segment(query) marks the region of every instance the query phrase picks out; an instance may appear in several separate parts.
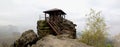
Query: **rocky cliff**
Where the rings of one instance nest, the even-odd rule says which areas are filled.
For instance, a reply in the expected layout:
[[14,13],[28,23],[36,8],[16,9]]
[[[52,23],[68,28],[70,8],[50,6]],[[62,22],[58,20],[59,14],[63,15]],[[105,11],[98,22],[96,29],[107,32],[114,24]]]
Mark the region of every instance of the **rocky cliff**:
[[85,44],[80,42],[76,39],[69,39],[71,38],[67,37],[68,35],[66,33],[65,35],[55,36],[51,35],[47,35],[47,36],[42,38],[42,39],[37,41],[36,44],[35,44],[30,47],[91,47],[93,46],[89,46]]
[[83,43],[79,42],[79,40],[77,39],[73,39],[69,38],[69,35],[68,34],[58,35],[57,36],[51,35],[47,35],[44,37],[40,39],[36,39],[38,38],[35,33],[31,30],[27,30],[29,31],[24,32],[21,37],[17,40],[15,42],[11,47],[91,47],[93,46],[89,46]]
[[[69,34],[70,37],[71,35],[71,38],[76,38],[76,29],[75,28],[76,24],[73,23],[73,22],[66,19],[64,19],[63,22],[60,23],[60,24],[56,24],[61,28],[62,28],[61,32],[60,30],[61,34]],[[45,20],[39,20],[37,23],[37,32],[40,38],[41,38],[49,34],[56,35],[57,35],[52,29],[49,25]],[[62,26],[59,25],[61,24]]]
[[[64,28],[62,29],[64,30],[60,31],[64,33],[60,35],[55,34],[55,33],[47,23],[43,20],[39,20],[37,23],[37,34],[32,30],[30,30],[23,32],[20,38],[14,42],[15,43],[10,46],[13,47],[91,47],[93,46],[89,46],[83,43],[79,42],[79,40],[74,38],[76,37],[76,31],[75,26],[77,26],[70,21],[66,20],[64,20],[62,24],[65,26],[61,28]],[[73,38],[75,39],[72,39]]]

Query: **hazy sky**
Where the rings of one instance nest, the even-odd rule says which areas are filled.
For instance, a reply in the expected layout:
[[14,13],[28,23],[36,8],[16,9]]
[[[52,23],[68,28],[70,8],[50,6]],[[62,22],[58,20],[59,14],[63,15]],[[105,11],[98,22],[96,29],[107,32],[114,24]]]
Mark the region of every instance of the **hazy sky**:
[[[92,8],[98,11],[102,11],[102,15],[104,16],[109,28],[108,31],[111,32],[109,33],[113,35],[118,33],[118,32],[120,33],[119,29],[120,27],[120,0],[0,0],[0,25],[11,25],[18,26],[20,29],[21,30],[35,29],[36,27],[36,23],[39,18],[40,15],[40,17],[44,16],[42,12],[46,10],[54,8],[58,8],[61,9],[67,13],[66,18],[72,21],[78,25],[77,27],[77,31],[81,31],[83,29],[85,22],[85,14],[89,12],[90,8]],[[22,30],[21,32],[23,32]]]

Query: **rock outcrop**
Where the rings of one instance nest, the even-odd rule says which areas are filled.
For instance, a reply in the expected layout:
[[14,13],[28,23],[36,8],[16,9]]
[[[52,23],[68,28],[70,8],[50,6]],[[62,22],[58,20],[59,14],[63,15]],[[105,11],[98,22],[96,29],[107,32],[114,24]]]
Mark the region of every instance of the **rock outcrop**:
[[13,47],[91,47],[93,46],[89,46],[83,43],[82,43],[77,39],[76,38],[76,28],[75,30],[76,24],[73,23],[73,22],[66,19],[65,18],[66,13],[61,10],[62,9],[58,9],[54,8],[56,9],[52,9],[50,10],[44,11],[45,15],[45,20],[41,20],[37,21],[37,34],[35,34],[33,30],[29,30],[24,32],[18,40],[16,40],[12,46]]
[[[44,20],[39,20],[37,23],[37,31],[39,38],[41,38],[45,36],[50,34],[55,35],[57,34],[51,29],[51,28],[48,23]],[[75,26],[76,26],[73,22],[66,19],[64,19],[62,23],[61,21],[62,27],[59,28],[62,28],[61,33],[62,34],[68,34],[72,37],[70,38],[76,38],[76,31]],[[58,25],[59,27],[59,24]]]
[[76,30],[75,26],[76,28],[76,24],[73,23],[73,22],[66,19],[64,19],[63,23],[62,21],[63,28],[62,32],[64,33],[62,34],[68,34],[72,37],[70,38],[76,38]]
[[18,40],[17,39],[11,47],[91,47],[93,46],[89,46],[83,43],[82,43],[77,39],[71,39],[70,36],[71,38],[70,34],[64,34],[55,36],[53,35],[47,35],[41,38],[42,39],[37,39],[40,37],[36,37],[38,36],[32,31],[34,30],[27,30],[29,31],[25,31]]
[[59,35],[55,34],[55,33],[47,23],[45,20],[39,20],[37,23],[37,34],[32,30],[25,31],[18,40],[17,39],[11,47],[91,47],[93,46],[89,46],[83,43],[79,42],[79,40],[77,39],[73,39],[71,38],[76,38],[76,31],[75,26],[77,25],[73,24],[74,23],[68,20],[64,19],[64,20],[61,24],[64,26],[60,28],[64,28],[63,29],[61,32],[63,33]]
[[53,34],[53,32],[49,25],[48,24],[45,20],[39,20],[37,23],[37,33],[39,37],[39,39],[47,35],[52,34]]
[[34,31],[32,30],[27,30],[29,31],[25,31],[18,40],[16,40],[12,46],[13,47],[27,47],[29,45],[35,44],[38,38]]
[[[32,45],[32,47],[91,47],[93,46],[89,46],[85,44],[80,42],[76,39],[73,39],[67,38],[67,35],[62,35],[58,36],[48,35],[48,36],[41,38],[43,39],[38,40],[36,44]],[[60,37],[61,37],[61,38],[60,39]]]

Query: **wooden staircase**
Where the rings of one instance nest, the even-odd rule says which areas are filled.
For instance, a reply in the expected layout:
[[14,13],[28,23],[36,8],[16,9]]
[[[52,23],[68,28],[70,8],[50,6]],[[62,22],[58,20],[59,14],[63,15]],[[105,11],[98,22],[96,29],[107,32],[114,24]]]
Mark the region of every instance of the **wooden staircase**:
[[61,27],[58,25],[62,25],[60,23],[56,22],[49,21],[48,17],[46,21],[47,21],[47,22],[53,30],[54,32],[55,30],[56,34],[59,34],[57,35],[61,34]]

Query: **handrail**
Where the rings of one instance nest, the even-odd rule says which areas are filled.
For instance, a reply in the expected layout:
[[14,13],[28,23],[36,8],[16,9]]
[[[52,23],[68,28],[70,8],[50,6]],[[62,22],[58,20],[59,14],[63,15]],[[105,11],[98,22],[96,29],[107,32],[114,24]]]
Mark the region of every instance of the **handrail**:
[[59,33],[60,32],[60,28],[57,23],[53,22],[52,22],[57,29]]
[[57,34],[61,34],[59,33],[59,29],[58,29],[53,26],[58,26],[54,24],[55,23],[50,22],[48,18],[46,18],[47,20],[47,22],[51,27]]
[[56,34],[61,34],[62,33],[61,30],[65,27],[58,21],[60,20],[56,20],[52,22],[53,21],[50,21],[49,17],[46,17],[46,21],[50,26],[53,30],[54,32],[55,30]]

